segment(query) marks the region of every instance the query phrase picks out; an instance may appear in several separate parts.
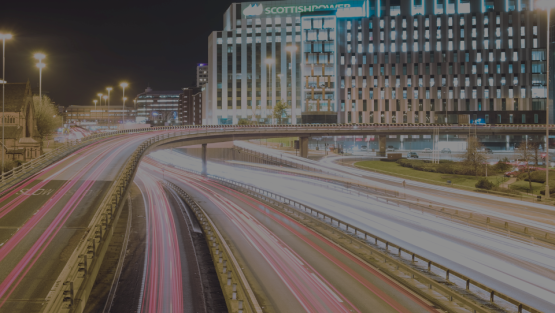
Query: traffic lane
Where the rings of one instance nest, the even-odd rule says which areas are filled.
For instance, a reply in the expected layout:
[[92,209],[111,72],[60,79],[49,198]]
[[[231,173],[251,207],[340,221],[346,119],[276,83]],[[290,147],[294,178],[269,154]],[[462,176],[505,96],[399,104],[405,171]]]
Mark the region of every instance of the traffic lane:
[[270,207],[248,196],[238,193],[234,190],[212,183],[211,186],[221,194],[240,206],[252,215],[294,251],[307,263],[325,278],[340,294],[344,295],[355,308],[362,312],[376,311],[381,312],[428,312],[435,311],[421,300],[408,293],[402,288],[377,271],[356,259],[352,256],[313,231]]
[[141,312],[183,312],[183,291],[180,253],[177,238],[176,226],[167,197],[161,184],[156,178],[139,169],[137,173],[137,178],[144,185],[145,189],[141,189],[142,194],[146,194],[148,220],[147,218],[149,240],[147,244],[147,260],[145,284],[141,306]]
[[[2,282],[2,301],[8,299],[7,306],[15,301],[11,299],[32,299],[36,297],[44,297],[47,293],[61,270],[67,260],[77,245],[95,211],[108,189],[110,182],[95,182],[106,168],[107,163],[111,162],[121,151],[116,150],[112,153],[108,153],[102,157],[87,170],[87,175],[96,174],[92,181],[78,182],[62,194],[60,199],[48,209],[33,228],[22,228],[26,234],[17,244],[16,249],[7,254],[0,263],[2,271],[0,275]],[[81,193],[76,201],[78,205],[66,203],[74,198],[76,191]],[[34,267],[37,263],[42,265],[39,267]],[[66,210],[64,214],[60,215],[62,210]],[[94,184],[100,184],[95,189]],[[53,220],[59,220],[54,225]],[[29,206],[35,206],[31,202]],[[85,189],[81,189],[86,184]],[[41,238],[41,242],[36,241]],[[49,231],[48,235],[45,230]]]
[[189,223],[185,218],[183,212],[188,209],[178,195],[173,190],[165,188],[166,194],[173,214],[176,227],[181,263],[181,267],[183,287],[183,306],[185,312],[206,312],[204,296],[200,273],[200,269],[196,257],[196,253],[191,234],[192,230]]
[[[443,199],[442,203],[450,203],[450,206],[456,206],[462,209],[479,212],[476,210],[480,208],[503,214],[507,214],[522,219],[524,223],[528,220],[544,224],[555,226],[555,211],[550,208],[538,207],[532,206],[530,202],[520,201],[515,203],[517,199],[508,199],[500,197],[490,197],[492,198],[476,197],[473,195],[457,193],[456,189],[426,184],[420,184],[416,185],[412,180],[405,184],[407,189],[419,192],[421,198],[425,199],[430,196],[437,197]],[[402,178],[384,175],[378,175],[352,166],[355,161],[349,161],[345,163],[335,163],[336,165],[347,166],[357,171],[363,177],[379,182],[397,187],[402,183]]]
[[[390,304],[395,302],[389,295],[381,290],[389,288],[389,292],[398,300],[408,303],[411,312],[426,312],[430,309],[422,308],[420,304],[415,304],[413,299],[406,300],[411,296],[403,298],[407,295],[399,295],[399,292],[405,292],[396,286],[391,285],[390,281],[379,274],[375,276],[369,271],[351,258],[344,252],[337,249],[326,240],[288,218],[273,211],[271,218],[265,214],[267,210],[274,211],[251,198],[236,194],[234,190],[219,190],[218,194],[224,196],[243,209],[249,208],[248,213],[254,216],[265,225],[270,224],[275,235],[282,240],[295,243],[294,253],[300,253],[302,262],[314,266],[313,262],[319,264],[320,270],[314,273],[322,276],[324,281],[331,277],[340,285],[342,290],[354,294],[352,298],[347,295],[348,303],[356,300],[359,306],[354,305],[352,309],[364,311],[379,308],[379,312],[404,312],[405,310],[402,306]],[[312,240],[316,239],[321,247],[317,247],[314,242],[307,239],[301,240],[308,234]],[[303,235],[293,229],[287,229],[286,224],[292,224],[292,228],[302,229]],[[339,296],[342,295],[335,284],[330,284]],[[312,257],[310,262],[302,256],[307,252]],[[378,289],[370,282],[371,280],[380,284]],[[213,184],[204,184],[205,188],[214,188]],[[326,262],[322,262],[323,253],[328,258]],[[340,258],[347,259],[349,262],[341,262]],[[172,173],[166,172],[166,177],[170,177]],[[351,271],[357,268],[359,273]],[[370,275],[369,280],[363,276]],[[257,237],[264,238],[264,234]],[[385,303],[384,298],[390,301]],[[260,210],[259,205],[265,209]],[[328,249],[327,253],[322,248]],[[227,220],[233,220],[229,216]],[[222,188],[220,185],[215,188]],[[369,297],[372,301],[368,301]]]
[[[470,228],[425,214],[423,217],[405,208],[401,209],[400,217],[394,218],[400,221],[392,223],[389,215],[400,208],[383,202],[372,206],[364,199],[324,188],[311,191],[314,187],[307,183],[295,184],[294,180],[308,181],[309,179],[287,175],[259,172],[246,169],[235,169],[229,166],[210,163],[209,171],[216,172],[220,176],[250,184],[255,183],[258,187],[278,193],[321,210],[404,247],[438,262],[527,303],[539,303],[548,309],[553,305],[547,300],[551,296],[539,297],[537,295],[546,293],[545,286],[550,293],[552,281],[542,277],[537,278],[541,281],[541,286],[536,286],[532,277],[536,277],[543,272],[535,262],[541,261],[546,269],[552,271],[551,255],[553,251],[524,242],[520,242],[481,230]],[[167,160],[186,167],[190,166],[194,169],[198,162],[182,155],[166,153]],[[519,268],[520,264],[513,261],[517,256],[521,262],[527,262],[528,266],[524,271]],[[454,242],[443,238],[445,235],[447,239],[455,229],[462,238],[451,238]],[[373,209],[387,215],[382,217],[371,213]],[[514,269],[514,273],[506,270],[507,266]],[[505,255],[500,257],[500,250],[504,250]],[[515,250],[515,243],[520,244],[519,248]],[[406,226],[398,222],[410,222]],[[380,223],[376,222],[376,216],[380,218]],[[437,224],[431,224],[430,219]],[[459,250],[467,252],[462,254]],[[514,279],[515,274],[519,280]]]

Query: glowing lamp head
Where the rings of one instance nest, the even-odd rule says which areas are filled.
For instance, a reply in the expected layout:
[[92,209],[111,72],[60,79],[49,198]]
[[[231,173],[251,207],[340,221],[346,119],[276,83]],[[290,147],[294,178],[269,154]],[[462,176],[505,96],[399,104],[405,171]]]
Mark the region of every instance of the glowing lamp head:
[[269,65],[274,64],[275,60],[272,58],[267,58],[265,61],[265,63]]
[[102,97],[104,95],[102,93],[98,93],[97,96]]
[[110,92],[112,89],[112,87],[107,87],[106,90]]
[[45,54],[41,53],[35,53],[34,56],[34,58],[40,61],[46,57]]
[[0,39],[5,39],[3,40],[12,39],[12,35],[10,34],[0,34]]
[[40,69],[44,68],[46,65],[45,63],[37,63],[36,66]]
[[94,104],[97,105],[95,104],[99,101],[97,100],[93,100]]
[[108,96],[106,95],[104,95],[103,98],[105,100],[107,100]]
[[124,88],[128,87],[128,83],[124,82],[120,84],[120,87]]
[[127,97],[123,97],[123,99],[125,102],[128,98]]

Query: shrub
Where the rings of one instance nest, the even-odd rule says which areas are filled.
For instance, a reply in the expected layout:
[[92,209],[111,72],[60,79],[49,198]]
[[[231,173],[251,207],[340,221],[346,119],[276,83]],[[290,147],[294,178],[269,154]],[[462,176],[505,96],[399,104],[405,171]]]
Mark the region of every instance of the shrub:
[[[550,188],[550,196],[554,194],[555,194],[555,188]],[[541,195],[545,195],[545,190],[541,190],[540,193]]]
[[482,189],[491,190],[494,186],[495,185],[486,178],[481,178],[475,185],[475,187],[478,188]]
[[506,172],[512,169],[512,165],[506,163],[502,161],[500,161],[491,167],[494,171],[499,172]]
[[440,162],[440,163],[437,167],[437,172],[447,174],[453,174],[454,172],[454,167],[452,163],[444,162]]

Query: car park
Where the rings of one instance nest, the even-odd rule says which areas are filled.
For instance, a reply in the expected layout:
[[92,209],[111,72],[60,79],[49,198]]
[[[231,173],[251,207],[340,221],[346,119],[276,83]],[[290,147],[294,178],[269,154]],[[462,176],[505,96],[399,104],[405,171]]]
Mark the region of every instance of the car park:
[[443,148],[441,151],[441,153],[449,153],[450,155],[451,151],[449,148]]
[[430,153],[433,151],[429,148],[425,148],[423,151],[423,153]]
[[419,158],[418,154],[415,152],[408,152],[407,155],[407,159],[410,159]]

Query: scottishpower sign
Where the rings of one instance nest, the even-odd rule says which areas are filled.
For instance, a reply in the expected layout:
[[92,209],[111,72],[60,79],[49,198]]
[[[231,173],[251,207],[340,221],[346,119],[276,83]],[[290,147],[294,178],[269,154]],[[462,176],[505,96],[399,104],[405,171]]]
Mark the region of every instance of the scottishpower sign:
[[287,14],[293,14],[298,13],[319,11],[326,10],[347,10],[351,8],[351,4],[346,3],[342,4],[325,4],[319,5],[297,6],[283,6],[263,7],[263,4],[259,3],[260,4],[251,4],[242,11],[245,16],[256,16],[264,14],[266,15]]

